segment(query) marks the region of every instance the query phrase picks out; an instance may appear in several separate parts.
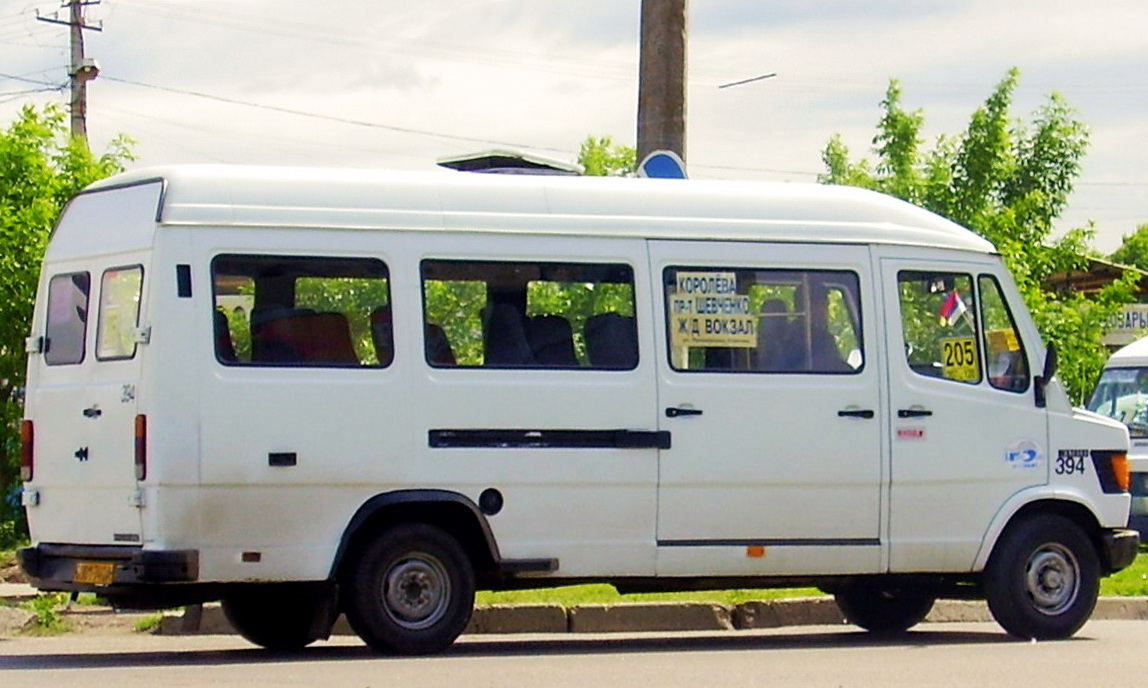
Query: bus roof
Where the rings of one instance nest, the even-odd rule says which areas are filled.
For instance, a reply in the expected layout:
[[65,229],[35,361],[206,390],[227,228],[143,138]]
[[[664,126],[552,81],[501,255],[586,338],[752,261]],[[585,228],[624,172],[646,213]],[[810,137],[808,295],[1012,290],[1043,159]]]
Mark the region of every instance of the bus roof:
[[1148,366],[1148,337],[1144,337],[1133,342],[1123,347],[1112,354],[1105,367],[1127,367]]
[[991,253],[994,246],[973,232],[930,212],[894,198],[858,188],[822,184],[586,177],[495,175],[440,171],[424,172],[216,165],[188,165],[137,169],[91,184],[84,193],[156,181],[165,184],[157,218],[165,226],[188,226],[357,229],[362,230],[442,230],[699,240],[752,240],[919,245]]

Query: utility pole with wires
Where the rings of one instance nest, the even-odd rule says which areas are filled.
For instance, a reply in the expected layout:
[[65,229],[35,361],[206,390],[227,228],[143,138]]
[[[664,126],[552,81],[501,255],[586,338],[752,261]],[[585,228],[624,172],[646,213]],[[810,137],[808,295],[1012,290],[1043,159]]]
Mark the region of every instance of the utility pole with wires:
[[87,128],[86,121],[87,99],[87,82],[95,79],[99,72],[96,60],[85,57],[83,35],[84,30],[102,31],[102,25],[85,23],[84,9],[89,6],[98,5],[101,0],[64,0],[60,7],[68,9],[68,19],[61,18],[59,11],[51,16],[41,16],[37,10],[37,20],[70,27],[71,61],[69,67],[71,132],[74,139],[78,139],[83,145],[87,147]]
[[685,91],[687,28],[687,0],[641,0],[641,11],[637,144],[637,159],[641,161],[654,150],[671,150],[685,161],[685,143],[686,97]]

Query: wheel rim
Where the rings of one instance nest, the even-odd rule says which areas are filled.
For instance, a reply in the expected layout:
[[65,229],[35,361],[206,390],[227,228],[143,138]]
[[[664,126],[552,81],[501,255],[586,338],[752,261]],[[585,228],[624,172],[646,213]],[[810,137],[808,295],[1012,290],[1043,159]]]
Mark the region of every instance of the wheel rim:
[[398,625],[410,630],[418,630],[432,626],[444,617],[450,600],[451,584],[445,566],[434,556],[424,553],[412,553],[397,561],[389,570],[384,578],[383,599],[386,612]]
[[1030,558],[1026,569],[1025,580],[1026,589],[1037,611],[1047,615],[1056,615],[1061,613],[1072,605],[1077,598],[1080,586],[1080,566],[1074,554],[1068,549],[1056,543],[1048,543],[1037,549]]

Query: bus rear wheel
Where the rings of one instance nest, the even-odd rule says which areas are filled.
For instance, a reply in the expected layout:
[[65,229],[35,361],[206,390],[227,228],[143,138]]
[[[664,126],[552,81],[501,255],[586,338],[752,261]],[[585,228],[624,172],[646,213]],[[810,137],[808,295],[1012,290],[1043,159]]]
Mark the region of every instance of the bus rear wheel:
[[382,652],[406,654],[428,654],[444,650],[461,634],[473,613],[475,581],[472,563],[463,548],[454,537],[441,529],[427,524],[404,524],[385,531],[363,549],[348,577],[344,609],[352,628],[371,647]]
[[934,605],[935,597],[912,585],[903,585],[891,580],[869,579],[856,579],[843,584],[834,594],[835,601],[846,620],[851,623],[874,633],[889,634],[901,633],[921,622],[927,615]]

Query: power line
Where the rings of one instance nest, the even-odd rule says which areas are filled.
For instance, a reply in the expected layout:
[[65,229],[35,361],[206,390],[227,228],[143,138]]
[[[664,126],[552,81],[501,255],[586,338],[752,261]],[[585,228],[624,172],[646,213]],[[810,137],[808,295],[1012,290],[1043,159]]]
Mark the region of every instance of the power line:
[[44,88],[40,89],[33,89],[22,91],[4,92],[0,92],[0,104],[4,104],[10,102],[18,100],[26,96],[39,93],[54,92],[60,90],[55,88]]
[[105,76],[106,80],[144,88],[207,99],[219,102],[286,114],[408,134],[426,136],[440,139],[488,145],[505,146],[522,149],[530,149],[564,153],[570,153],[570,150],[482,138],[457,135],[354,119],[311,112],[278,106],[264,104],[189,90],[167,87],[114,77]]
[[777,73],[769,73],[758,76],[722,84],[716,87],[719,89],[724,89],[751,83],[771,78],[776,77]]
[[329,28],[312,24],[276,18],[259,17],[234,11],[216,10],[209,14],[185,9],[154,0],[118,0],[119,5],[146,14],[261,34],[336,45],[341,47],[352,46],[368,48],[374,53],[385,51],[407,58],[421,56],[437,60],[473,65],[477,64],[531,71],[620,80],[634,80],[636,67],[633,63],[612,62],[590,59],[583,55],[571,59],[541,58],[535,54],[486,45],[481,47],[431,41],[423,37],[404,40],[373,33],[356,35],[344,25]]
[[[464,136],[336,116],[259,103],[201,92],[162,86],[122,78],[100,75],[105,80],[148,89],[211,100],[217,102],[350,125],[459,142],[544,151],[576,156],[576,151],[570,149],[511,142],[485,138]],[[731,172],[749,172],[810,177],[817,177],[822,171],[780,169],[742,166],[707,164],[694,162],[691,166],[695,168]],[[1148,182],[1088,181],[1076,181],[1077,186],[1148,187]],[[145,116],[134,112],[138,116]]]
[[23,82],[33,84],[50,87],[54,90],[62,87],[64,85],[42,80],[29,78],[25,76],[7,74],[5,73],[0,73],[0,78]]

